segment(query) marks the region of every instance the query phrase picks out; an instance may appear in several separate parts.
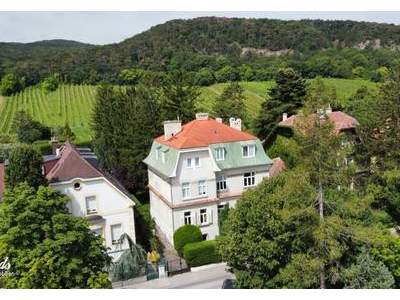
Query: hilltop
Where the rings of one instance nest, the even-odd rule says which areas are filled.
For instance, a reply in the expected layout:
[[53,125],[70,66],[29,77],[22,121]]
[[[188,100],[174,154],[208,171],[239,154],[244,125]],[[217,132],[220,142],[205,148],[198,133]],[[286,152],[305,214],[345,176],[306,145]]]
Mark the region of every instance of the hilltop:
[[155,71],[169,71],[179,69],[189,72],[198,72],[205,68],[215,72],[227,66],[237,68],[246,65],[261,74],[255,80],[269,80],[278,66],[285,65],[295,68],[308,78],[316,75],[345,78],[352,78],[355,69],[355,75],[370,79],[379,67],[395,67],[394,61],[399,58],[400,38],[400,25],[365,22],[310,20],[288,21],[269,19],[259,19],[202,17],[188,20],[173,20],[153,27],[146,31],[118,43],[101,46],[88,45],[72,41],[54,40],[26,44],[10,43],[0,43],[0,65],[3,74],[13,72],[24,78],[31,85],[38,82],[50,73],[59,73],[66,83],[92,84],[104,81],[119,83],[121,69],[136,68]]

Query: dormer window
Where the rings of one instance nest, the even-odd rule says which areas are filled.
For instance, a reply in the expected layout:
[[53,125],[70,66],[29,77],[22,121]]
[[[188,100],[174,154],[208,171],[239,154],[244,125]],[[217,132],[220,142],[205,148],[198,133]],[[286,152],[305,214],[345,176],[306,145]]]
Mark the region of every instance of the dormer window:
[[217,161],[223,161],[225,158],[225,149],[222,147],[218,148],[216,148],[215,151],[215,156]]
[[186,168],[195,168],[200,167],[200,158],[198,157],[190,157],[186,159]]
[[162,163],[165,163],[165,152],[161,152],[161,159]]
[[255,145],[244,145],[246,146],[242,146],[242,154],[244,158],[250,158],[255,156],[255,152],[256,150]]

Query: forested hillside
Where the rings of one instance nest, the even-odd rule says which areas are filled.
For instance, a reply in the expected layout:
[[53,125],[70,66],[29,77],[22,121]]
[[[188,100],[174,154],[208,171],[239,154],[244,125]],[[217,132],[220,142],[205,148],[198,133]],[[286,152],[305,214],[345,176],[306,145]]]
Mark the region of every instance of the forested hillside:
[[121,76],[121,70],[133,68],[164,72],[178,69],[194,73],[192,77],[201,85],[208,85],[215,82],[226,82],[232,80],[269,80],[280,66],[291,67],[301,72],[303,76],[312,77],[317,75],[344,78],[364,78],[379,81],[386,71],[399,65],[400,57],[400,26],[388,24],[348,21],[332,21],[312,20],[288,21],[265,19],[254,19],[204,17],[188,20],[175,20],[159,25],[119,43],[103,46],[95,46],[60,40],[26,44],[4,43],[0,44],[0,75],[14,73],[23,80],[27,86],[37,83],[48,75],[58,73],[65,83],[93,84],[103,81],[121,84],[124,80]]

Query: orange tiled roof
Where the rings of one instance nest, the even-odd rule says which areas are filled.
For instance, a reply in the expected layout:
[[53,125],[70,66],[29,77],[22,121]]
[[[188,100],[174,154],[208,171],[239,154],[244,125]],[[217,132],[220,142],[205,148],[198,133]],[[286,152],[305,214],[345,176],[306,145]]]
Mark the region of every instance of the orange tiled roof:
[[208,119],[206,120],[194,120],[182,126],[182,130],[172,137],[167,140],[165,140],[164,134],[156,139],[157,142],[173,148],[179,149],[190,148],[205,147],[211,144],[253,140],[257,139],[256,137],[250,134],[230,127],[213,119]]
[[[344,130],[353,129],[360,124],[358,122],[356,119],[345,113],[340,111],[336,111],[334,112],[327,113],[329,120],[333,123],[335,127],[335,131],[338,133],[344,131]],[[279,125],[282,126],[289,127],[293,127],[295,124],[295,122],[298,117],[297,115],[292,115],[285,120],[280,122]]]

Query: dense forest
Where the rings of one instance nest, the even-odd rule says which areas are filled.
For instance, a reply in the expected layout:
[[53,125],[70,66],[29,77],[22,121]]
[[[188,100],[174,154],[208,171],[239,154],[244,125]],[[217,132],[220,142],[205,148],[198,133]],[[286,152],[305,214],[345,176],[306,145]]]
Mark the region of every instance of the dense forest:
[[62,40],[46,41],[27,44],[11,43],[0,43],[0,76],[12,73],[18,78],[23,86],[34,85],[50,75],[58,74],[64,83],[96,84],[103,81],[120,84],[129,83],[134,76],[126,70],[145,70],[152,75],[156,72],[165,72],[179,70],[193,72],[192,77],[197,85],[209,85],[216,82],[266,80],[273,78],[273,74],[281,67],[292,67],[306,77],[311,78],[317,76],[344,78],[362,78],[380,81],[388,70],[400,64],[400,26],[368,22],[311,20],[291,21],[264,19],[202,17],[189,20],[174,20],[155,26],[148,30],[119,43],[102,46],[97,46]]

